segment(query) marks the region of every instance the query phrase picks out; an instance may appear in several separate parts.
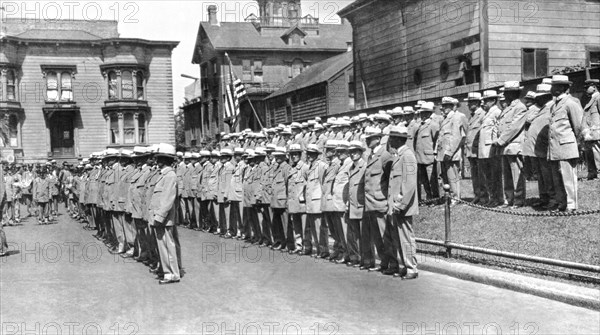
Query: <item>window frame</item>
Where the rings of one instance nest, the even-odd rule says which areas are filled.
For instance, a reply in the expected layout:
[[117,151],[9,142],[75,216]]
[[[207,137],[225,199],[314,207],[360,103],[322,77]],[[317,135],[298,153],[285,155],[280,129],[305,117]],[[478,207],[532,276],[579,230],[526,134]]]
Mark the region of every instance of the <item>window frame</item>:
[[[548,76],[549,72],[549,48],[521,48],[521,80],[529,80],[537,78],[544,77]],[[532,50],[533,58],[533,62],[532,67],[533,75],[529,76],[526,72],[526,59],[525,54],[528,50]],[[545,68],[545,73],[541,74],[538,74],[538,52],[544,52],[546,65]]]
[[[149,76],[147,67],[137,64],[110,64],[101,66],[102,75],[105,79],[105,86],[107,90],[106,101],[147,101],[147,81]],[[124,98],[124,88],[127,84],[123,78],[123,74],[128,72],[131,73],[131,97]],[[111,73],[116,76],[114,83],[111,79]],[[111,89],[114,89],[115,96],[111,96]],[[141,86],[138,81],[141,76]],[[141,87],[141,96],[138,90]]]
[[[148,142],[148,112],[141,110],[127,110],[123,111],[111,111],[106,113],[105,117],[107,129],[107,141],[109,146],[122,146],[126,147],[138,145],[146,145]],[[133,130],[132,141],[127,140],[125,132],[127,130]],[[127,118],[131,116],[131,127],[126,127]],[[116,128],[113,127],[113,121],[116,121]],[[140,127],[141,120],[143,120],[143,127]]]
[[[46,103],[52,103],[56,104],[63,103],[75,103],[75,95],[74,82],[76,78],[77,68],[75,65],[46,65],[42,64],[41,66],[42,74],[45,80],[44,94],[45,93],[44,99]],[[56,89],[51,90],[56,90],[56,99],[50,99],[48,94],[50,90],[48,84],[49,78],[52,73],[56,76]],[[63,92],[70,92],[69,97],[63,100]],[[66,81],[62,80],[64,76],[71,77]],[[68,81],[69,85],[62,85]]]

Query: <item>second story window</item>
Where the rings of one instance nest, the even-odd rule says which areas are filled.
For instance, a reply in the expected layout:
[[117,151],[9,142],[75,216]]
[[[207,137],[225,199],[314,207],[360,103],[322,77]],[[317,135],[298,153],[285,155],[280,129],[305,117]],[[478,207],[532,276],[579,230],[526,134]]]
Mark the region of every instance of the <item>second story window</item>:
[[7,95],[6,100],[11,101],[15,101],[16,99],[16,92],[15,75],[14,70],[8,70],[6,75],[7,77]]
[[146,81],[147,75],[143,66],[135,65],[128,66],[126,65],[108,65],[101,67],[103,75],[105,78],[105,82],[108,92],[108,100],[146,100]]
[[134,98],[133,91],[133,79],[132,72],[130,71],[124,70],[126,71],[122,71],[121,84],[122,95],[122,99],[132,99]]
[[73,80],[75,79],[76,67],[69,65],[41,65],[45,81],[45,85],[46,101],[55,103],[60,102],[74,102],[73,85]]
[[242,80],[245,81],[252,81],[252,64],[251,60],[245,59],[243,60],[242,61]]

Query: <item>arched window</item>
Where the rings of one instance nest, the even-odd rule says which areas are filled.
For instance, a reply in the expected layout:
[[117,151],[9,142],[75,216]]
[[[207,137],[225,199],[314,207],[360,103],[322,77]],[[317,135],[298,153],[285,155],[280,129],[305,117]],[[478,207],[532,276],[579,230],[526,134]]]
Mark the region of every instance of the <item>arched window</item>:
[[139,70],[136,74],[136,79],[137,99],[139,100],[145,100],[144,91],[144,74],[140,71]]
[[117,90],[117,86],[118,82],[117,79],[117,75],[115,71],[110,71],[108,74],[108,89],[109,99],[114,100],[114,99],[118,99]]
[[67,72],[62,72],[60,77],[61,83],[61,101],[72,101],[73,99],[72,84],[71,77],[71,73]]
[[12,101],[16,100],[16,90],[15,79],[15,75],[13,70],[8,70],[7,75],[7,100]]
[[125,115],[124,113],[123,132],[124,144],[131,144],[135,143],[135,128],[134,117],[132,113],[126,113]]
[[46,77],[47,93],[47,100],[50,101],[58,101],[58,77],[56,72],[49,72]]
[[8,141],[9,141],[8,145],[11,147],[17,147],[18,145],[18,131],[19,123],[17,115],[13,114],[12,113],[9,117],[8,124],[9,132]]
[[138,143],[145,143],[146,141],[146,131],[145,133],[146,127],[146,121],[145,114],[139,114],[138,117],[138,132],[139,136]]
[[125,70],[127,71],[122,71],[121,81],[122,85],[122,98],[125,99],[133,99],[133,80],[132,73],[133,72]]
[[116,114],[111,114],[110,117],[110,133],[111,137],[110,142],[112,144],[118,144],[120,140],[120,135],[118,117]]

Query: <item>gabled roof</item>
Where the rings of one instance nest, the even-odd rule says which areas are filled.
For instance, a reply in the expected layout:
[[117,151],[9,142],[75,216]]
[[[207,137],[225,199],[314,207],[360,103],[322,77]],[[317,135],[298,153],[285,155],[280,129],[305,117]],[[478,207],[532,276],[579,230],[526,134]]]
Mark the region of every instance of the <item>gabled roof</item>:
[[270,99],[294,91],[328,81],[353,63],[353,52],[347,52],[342,54],[331,57],[313,65],[291,80],[279,90],[270,95],[265,99]]
[[294,31],[298,31],[303,37],[307,35],[307,33],[301,29],[298,25],[294,25],[285,31],[281,36],[282,37],[287,37],[293,33]]
[[[299,49],[312,50],[346,50],[347,46],[346,42],[352,41],[352,27],[348,24],[319,24],[319,36],[308,34],[305,38],[306,45],[300,47],[286,44],[280,37],[289,28],[282,28],[281,33],[274,36],[271,33],[262,35],[251,22],[222,22],[218,25],[212,25],[208,22],[201,22],[200,26],[206,33],[210,42],[215,49],[228,50],[244,49],[251,50],[295,50]],[[200,45],[196,45],[197,50]]]
[[24,32],[15,36],[16,37],[26,39],[49,40],[99,40],[103,38],[92,34],[81,30],[52,30],[32,29]]

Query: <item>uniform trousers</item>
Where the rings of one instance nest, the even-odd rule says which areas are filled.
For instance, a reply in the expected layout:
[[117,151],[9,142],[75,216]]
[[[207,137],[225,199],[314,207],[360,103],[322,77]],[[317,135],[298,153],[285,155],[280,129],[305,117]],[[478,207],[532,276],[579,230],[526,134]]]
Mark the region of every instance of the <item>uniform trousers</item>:
[[375,258],[374,249],[376,249],[381,262],[381,268],[388,268],[392,262],[391,257],[393,257],[393,249],[391,233],[391,227],[385,213],[374,211],[364,211],[363,226],[361,229],[361,245],[365,247],[361,249],[363,265],[373,267],[375,266]]
[[206,212],[205,219],[205,228],[208,229],[212,230],[216,230],[218,223],[217,216],[218,212],[218,208],[215,200],[203,200],[202,202],[205,209],[206,209],[205,214]]
[[600,141],[586,141],[585,144],[586,157],[588,172],[588,178],[597,178],[600,171]]
[[559,209],[569,209],[576,210],[578,207],[578,195],[577,163],[577,159],[572,159],[570,160],[550,161],[553,182],[556,195],[556,202],[558,203]]
[[413,220],[412,216],[405,216],[396,214],[392,214],[392,218],[394,230],[393,238],[394,248],[394,254],[399,266],[400,270],[406,269],[407,274],[417,273],[417,246],[412,225],[413,224]]
[[481,177],[482,173],[478,165],[478,161],[477,157],[469,157],[470,169],[470,175],[473,187],[473,191],[475,198],[480,199],[486,199],[487,197],[486,193],[486,189],[484,185],[483,178]]
[[115,235],[118,245],[118,252],[125,252],[128,248],[126,244],[125,231],[123,219],[123,213],[115,211],[112,214],[112,223]]
[[135,246],[135,242],[137,231],[132,217],[131,214],[122,212],[121,214],[122,216],[122,220],[124,228],[125,238],[125,242],[126,248],[131,250],[132,253],[133,251],[133,247]]
[[347,228],[345,228],[346,234],[346,239],[347,251],[349,260],[356,263],[360,260],[360,250],[359,246],[360,236],[360,219],[350,219],[346,214],[346,224]]
[[555,196],[554,186],[552,178],[552,174],[550,166],[546,158],[533,157],[529,157],[530,162],[532,171],[537,172],[537,180],[539,197],[541,201],[545,204],[549,203],[550,201],[554,202],[556,195]]
[[285,248],[289,247],[288,242],[287,235],[288,219],[288,211],[284,208],[273,208],[273,212],[272,231],[274,241],[274,245],[279,245]]
[[323,214],[326,221],[327,226],[329,229],[329,234],[334,240],[332,257],[336,259],[343,259],[347,257],[346,253],[347,253],[346,239],[344,234],[343,225],[342,221],[343,221],[344,212],[324,212]]
[[184,196],[179,196],[179,208],[180,220],[178,220],[177,224],[184,224],[184,225],[189,223],[188,203],[187,198],[183,197]]
[[295,250],[301,251],[303,247],[303,242],[304,234],[306,227],[306,213],[290,213],[290,220],[288,230],[290,237],[294,242]]
[[502,192],[501,181],[501,169],[500,167],[501,161],[499,156],[494,156],[494,157],[482,159],[478,159],[478,165],[482,174],[484,181],[486,192],[488,195],[490,203],[504,203],[504,197]]
[[228,222],[230,218],[230,203],[218,203],[219,209],[219,218],[218,220],[219,224],[220,234],[226,234],[227,230],[229,226]]
[[503,188],[504,191],[505,200],[511,205],[521,206],[525,204],[526,193],[525,180],[525,175],[523,172],[523,157],[519,155],[502,155],[502,162]]
[[193,205],[193,219],[192,228],[201,228],[202,226],[202,219],[205,212],[202,211],[202,207],[200,203],[200,198],[196,197],[192,197],[191,201]]
[[181,257],[179,241],[176,226],[168,226],[164,227],[160,226],[156,226],[154,229],[156,234],[157,246],[158,246],[160,261],[165,280],[178,280],[182,277],[180,271],[181,265]]
[[147,257],[149,249],[148,237],[146,231],[147,223],[143,219],[139,218],[135,218],[133,219],[136,231],[136,237],[134,243],[134,254],[138,257]]
[[418,188],[417,188],[419,200],[422,200],[422,191],[421,186],[425,191],[427,199],[431,199],[439,197],[439,190],[437,168],[435,163],[430,164],[418,164],[417,176],[418,180]]
[[450,190],[453,196],[459,198],[461,197],[460,184],[460,161],[448,161],[444,162],[441,162],[442,168],[442,178],[444,183],[450,185]]
[[245,227],[243,213],[243,209],[241,201],[230,201],[230,209],[229,222],[228,231],[231,235],[236,236],[241,236],[243,231]]
[[306,221],[306,228],[304,234],[304,247],[306,251],[312,252],[313,248],[313,242],[316,247],[316,251],[317,255],[329,254],[328,237],[327,225],[323,223],[324,219],[322,213],[308,213]]
[[4,233],[1,223],[0,226],[0,255],[8,252],[8,245],[5,233]]
[[243,216],[246,220],[245,230],[241,232],[252,242],[262,242],[262,233],[259,222],[257,210],[255,206],[245,206],[243,209]]
[[272,230],[271,211],[269,205],[259,204],[254,206],[257,214],[258,225],[260,226],[262,235],[261,238],[262,243],[268,246],[273,244]]

